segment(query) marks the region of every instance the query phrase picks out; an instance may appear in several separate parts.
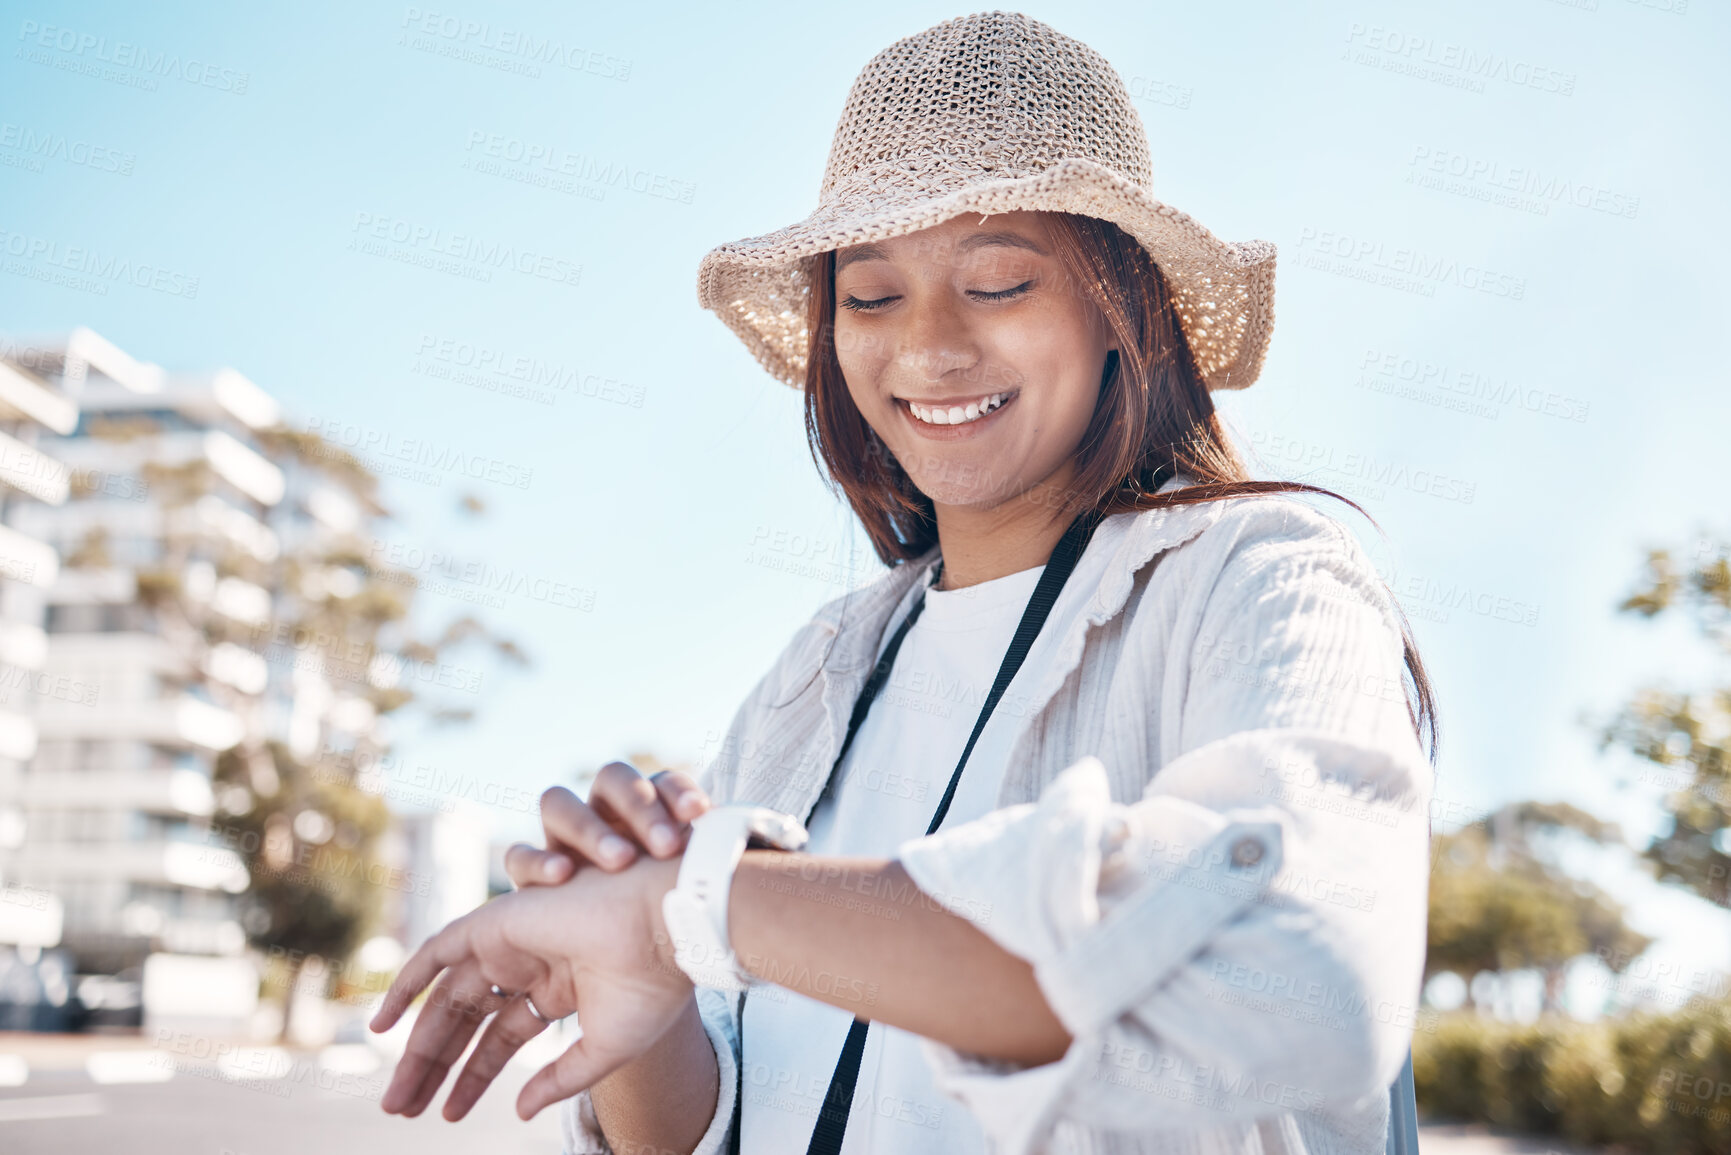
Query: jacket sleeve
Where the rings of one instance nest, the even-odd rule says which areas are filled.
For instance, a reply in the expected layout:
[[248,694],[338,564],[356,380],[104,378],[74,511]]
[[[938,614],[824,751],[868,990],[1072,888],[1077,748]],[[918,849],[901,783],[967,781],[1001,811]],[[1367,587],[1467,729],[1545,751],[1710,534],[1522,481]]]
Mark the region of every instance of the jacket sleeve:
[[1000,1152],[1036,1151],[1059,1121],[1118,1131],[1213,1128],[1298,1112],[1360,1117],[1400,1071],[1414,1026],[1424,951],[1430,773],[1408,715],[1402,679],[1403,646],[1384,588],[1341,528],[1312,513],[1299,532],[1245,533],[1220,566],[1205,603],[1170,655],[1160,692],[1178,713],[1178,748],[1132,805],[1112,802],[1103,763],[1088,755],[1061,772],[1038,799],[900,846],[898,856],[917,886],[1033,966],[1037,982],[1073,1041],[1060,1060],[1025,1069],[924,1041],[941,1089],[967,1105]]
[[[734,1006],[737,995],[715,989],[699,987],[696,991],[699,1013],[717,1060],[719,1085],[716,1108],[709,1125],[693,1151],[693,1155],[723,1155],[728,1149],[737,1088],[739,1045]],[[561,1104],[561,1126],[564,1155],[615,1155],[602,1132],[589,1090],[585,1089]]]

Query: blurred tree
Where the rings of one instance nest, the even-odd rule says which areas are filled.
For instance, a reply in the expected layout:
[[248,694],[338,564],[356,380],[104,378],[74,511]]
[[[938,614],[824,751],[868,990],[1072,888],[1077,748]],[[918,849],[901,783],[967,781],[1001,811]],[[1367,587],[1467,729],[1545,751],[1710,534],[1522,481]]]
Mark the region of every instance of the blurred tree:
[[[1651,686],[1638,692],[1601,731],[1601,749],[1617,746],[1650,764],[1638,778],[1665,787],[1669,825],[1644,851],[1660,879],[1682,885],[1721,906],[1731,905],[1731,717],[1731,684],[1689,692]],[[1650,619],[1669,613],[1689,616],[1705,641],[1722,653],[1731,653],[1731,542],[1703,536],[1685,561],[1668,550],[1651,550],[1640,586],[1618,608]]]
[[260,751],[236,746],[219,757],[218,779],[227,783],[261,781],[248,759],[265,758],[269,768],[263,779],[277,785],[269,794],[254,793],[250,806],[226,819],[234,843],[244,847],[250,878],[241,919],[254,945],[266,950],[273,969],[280,971],[285,1005],[278,1040],[289,1039],[295,994],[308,963],[315,957],[336,962],[346,959],[379,922],[390,869],[376,857],[378,842],[392,821],[384,797],[356,788],[352,780],[335,779],[295,759],[281,743],[270,742]]
[[1544,1011],[1560,1010],[1563,977],[1570,961],[1593,953],[1615,971],[1622,971],[1651,941],[1625,926],[1622,907],[1596,886],[1563,872],[1553,854],[1560,835],[1571,833],[1598,845],[1623,846],[1620,830],[1567,803],[1515,802],[1456,832],[1436,837],[1429,903],[1426,977],[1449,970],[1469,980],[1481,971],[1504,972],[1533,967],[1544,974]]

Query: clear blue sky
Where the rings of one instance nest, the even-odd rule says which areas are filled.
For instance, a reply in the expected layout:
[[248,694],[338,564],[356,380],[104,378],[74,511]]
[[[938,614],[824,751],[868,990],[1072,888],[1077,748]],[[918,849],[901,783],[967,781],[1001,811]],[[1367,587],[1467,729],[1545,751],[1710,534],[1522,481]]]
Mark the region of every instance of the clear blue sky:
[[[178,370],[234,366],[282,399],[301,426],[316,420],[406,453],[422,441],[492,463],[493,481],[387,479],[396,546],[475,558],[568,588],[581,609],[515,595],[485,614],[535,654],[532,672],[490,675],[472,728],[403,735],[408,756],[531,791],[631,748],[697,759],[793,631],[870,552],[810,465],[794,393],[767,378],[717,319],[695,306],[695,264],[711,245],[778,227],[809,212],[847,86],[875,50],[968,8],[896,2],[865,6],[480,4],[459,5],[312,3],[267,12],[224,5],[5,4],[0,72],[0,329],[19,334],[89,325],[135,355]],[[1278,323],[1262,380],[1222,408],[1266,476],[1302,477],[1362,497],[1387,534],[1358,527],[1407,600],[1442,703],[1441,797],[1462,814],[1520,796],[1563,797],[1647,831],[1653,792],[1621,794],[1582,721],[1657,677],[1682,685],[1709,669],[1688,635],[1615,616],[1648,545],[1690,545],[1706,526],[1724,530],[1724,441],[1731,405],[1711,339],[1731,308],[1711,238],[1725,231],[1728,26],[1724,6],[1679,0],[1031,5],[1022,9],[1102,51],[1132,87],[1152,141],[1155,193],[1227,239],[1267,239],[1279,245]],[[542,404],[437,375],[476,351],[556,365],[588,382]],[[43,245],[162,268],[166,288],[43,284]],[[424,267],[432,246],[509,245],[541,262],[542,276],[455,260],[455,270]],[[648,190],[512,179],[611,164],[633,172]],[[591,53],[587,69],[542,62],[534,76],[509,48],[526,36]],[[1364,460],[1444,477],[1452,498],[1366,481]],[[1531,625],[1457,608],[1443,616],[1423,591],[1467,586]],[[1455,273],[1415,285],[1377,284],[1411,250]],[[1400,381],[1401,366],[1429,362],[1456,391]],[[454,512],[465,488],[490,505],[479,524]],[[831,577],[782,572],[764,557],[826,565]],[[431,620],[463,604],[426,594]],[[502,812],[499,834],[527,833]]]

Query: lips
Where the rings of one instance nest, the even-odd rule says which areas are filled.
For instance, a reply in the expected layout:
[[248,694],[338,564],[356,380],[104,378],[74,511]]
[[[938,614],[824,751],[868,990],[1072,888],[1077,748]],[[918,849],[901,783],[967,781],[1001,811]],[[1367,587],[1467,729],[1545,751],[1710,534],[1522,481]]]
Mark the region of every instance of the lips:
[[930,426],[959,426],[977,421],[1000,408],[1014,395],[1014,391],[1003,391],[966,399],[949,399],[933,402],[924,402],[906,398],[900,399],[917,422]]
[[[970,440],[985,436],[1001,422],[1001,414],[1016,403],[1021,390],[1010,390],[998,393],[940,398],[931,401],[895,398],[894,403],[909,429],[922,440],[937,442],[952,442]],[[952,412],[959,413],[960,420],[952,423],[949,419]]]

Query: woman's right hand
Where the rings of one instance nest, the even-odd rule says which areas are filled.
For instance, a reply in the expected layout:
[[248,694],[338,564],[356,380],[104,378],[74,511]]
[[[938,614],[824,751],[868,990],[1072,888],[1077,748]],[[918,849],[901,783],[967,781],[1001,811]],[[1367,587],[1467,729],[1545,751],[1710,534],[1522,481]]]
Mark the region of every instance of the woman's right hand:
[[583,865],[593,864],[608,872],[621,871],[637,859],[640,850],[662,860],[681,853],[689,834],[690,822],[710,808],[711,802],[692,777],[680,771],[662,771],[647,778],[627,762],[614,761],[600,768],[585,802],[563,787],[551,787],[541,797],[545,850],[521,842],[508,848],[504,861],[507,873],[517,888],[565,883]]

